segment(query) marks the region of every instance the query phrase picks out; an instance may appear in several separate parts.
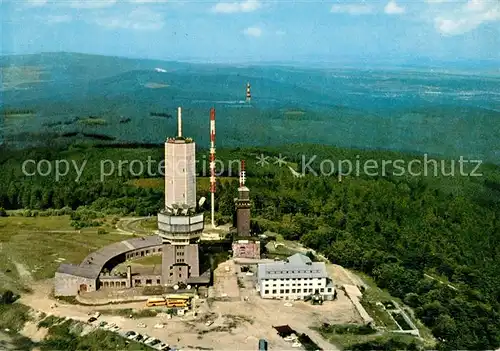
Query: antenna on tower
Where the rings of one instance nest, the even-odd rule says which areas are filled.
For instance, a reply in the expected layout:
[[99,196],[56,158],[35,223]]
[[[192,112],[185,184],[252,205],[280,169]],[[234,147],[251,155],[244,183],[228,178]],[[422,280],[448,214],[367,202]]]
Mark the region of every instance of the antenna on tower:
[[211,220],[212,228],[216,228],[215,221],[215,199],[216,183],[215,160],[215,109],[211,107],[210,112],[210,141],[211,145],[210,150],[210,181],[211,203]]
[[246,102],[249,103],[251,102],[251,98],[250,83],[247,83],[246,92]]
[[244,187],[245,182],[246,178],[245,165],[245,161],[243,160],[241,160],[240,171],[240,187]]
[[178,107],[178,137],[182,137],[182,114],[181,107]]

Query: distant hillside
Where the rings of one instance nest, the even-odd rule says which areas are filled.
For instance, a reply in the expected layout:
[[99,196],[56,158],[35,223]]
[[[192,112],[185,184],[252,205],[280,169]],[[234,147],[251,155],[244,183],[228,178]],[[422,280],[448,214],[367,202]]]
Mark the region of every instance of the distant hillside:
[[[98,135],[102,138],[123,142],[160,143],[175,132],[175,120],[151,116],[150,112],[172,114],[178,105],[184,108],[184,129],[202,145],[208,144],[208,111],[211,106],[217,108],[218,145],[223,146],[276,145],[291,142],[322,143],[345,147],[386,149],[478,158],[500,163],[500,139],[498,135],[500,120],[500,78],[492,76],[455,75],[411,70],[338,69],[282,66],[222,65],[196,64],[66,53],[48,53],[33,55],[0,57],[2,85],[0,96],[0,107],[4,110],[28,110],[34,112],[21,118],[3,118],[0,128],[6,143],[12,146],[62,141],[67,143],[72,136]],[[252,83],[252,104],[244,103],[246,82]],[[96,115],[100,124],[75,122]]]

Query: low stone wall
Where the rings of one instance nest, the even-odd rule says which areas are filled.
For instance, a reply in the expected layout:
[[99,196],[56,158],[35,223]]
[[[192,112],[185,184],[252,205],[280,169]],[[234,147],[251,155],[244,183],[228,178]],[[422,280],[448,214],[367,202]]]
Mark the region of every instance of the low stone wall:
[[372,319],[361,304],[359,299],[363,296],[361,292],[356,286],[352,285],[343,285],[344,290],[349,299],[351,300],[357,311],[363,320],[363,322],[367,325],[369,325],[373,323],[373,317]]
[[136,295],[138,296],[129,296],[121,298],[117,297],[107,298],[98,298],[86,295],[87,294],[81,294],[76,296],[76,299],[79,303],[87,305],[106,305],[112,303],[120,303],[135,302],[146,301],[155,296]]
[[[421,336],[417,327],[412,321],[407,314],[399,305],[396,301],[392,300],[392,302],[403,318],[410,328],[413,328],[410,330],[403,330],[395,331],[393,332],[399,333],[410,334],[419,337]],[[391,314],[391,318],[393,318],[394,320],[394,318]]]

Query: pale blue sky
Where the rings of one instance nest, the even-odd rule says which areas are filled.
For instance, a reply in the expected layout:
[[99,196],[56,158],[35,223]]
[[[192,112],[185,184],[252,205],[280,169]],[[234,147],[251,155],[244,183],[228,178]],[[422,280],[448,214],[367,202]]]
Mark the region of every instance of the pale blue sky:
[[347,62],[354,60],[414,62],[420,57],[446,61],[458,59],[500,59],[500,0],[396,0],[306,1],[284,0],[279,1],[249,0],[231,2],[171,0],[1,0],[2,54],[64,51],[171,60],[234,61],[322,61]]

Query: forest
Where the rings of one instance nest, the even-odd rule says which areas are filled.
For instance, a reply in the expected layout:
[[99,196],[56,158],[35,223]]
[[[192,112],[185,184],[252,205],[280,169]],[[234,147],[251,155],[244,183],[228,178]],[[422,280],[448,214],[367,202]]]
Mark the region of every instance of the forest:
[[[340,183],[335,173],[330,176],[314,176],[311,171],[298,179],[286,168],[275,165],[259,166],[255,156],[263,153],[271,157],[281,154],[286,157],[289,165],[295,168],[299,166],[303,154],[317,155],[319,159],[398,159],[409,160],[422,156],[383,151],[352,150],[316,145],[288,145],[282,148],[254,148],[217,150],[217,157],[223,161],[245,159],[252,206],[252,230],[257,234],[269,231],[281,234],[285,239],[301,241],[305,245],[322,253],[333,262],[372,276],[377,284],[412,307],[417,317],[431,329],[438,342],[438,350],[468,349],[473,350],[496,349],[500,343],[500,166],[483,164],[481,177],[397,176],[390,167],[385,176],[345,176]],[[127,170],[101,181],[99,174],[99,160],[162,159],[163,148],[98,148],[82,145],[75,145],[67,149],[2,150],[0,158],[0,206],[6,210],[29,209],[28,215],[59,211],[96,212],[120,215],[146,215],[157,212],[163,205],[163,186],[136,186],[129,181],[135,177]],[[86,168],[77,182],[73,170],[56,182],[52,176],[23,176],[21,168],[23,160],[41,160],[87,160]],[[219,222],[230,221],[234,213],[234,199],[237,194],[237,172],[228,174],[226,169],[223,175],[234,177],[235,182],[218,182],[216,197],[217,218]],[[199,188],[197,196],[208,196],[208,186]],[[431,279],[426,274],[450,283],[452,287]],[[198,158],[206,157],[207,150],[198,150]],[[318,172],[320,165],[316,162],[310,166]],[[72,215],[75,220],[86,221],[79,215]],[[202,161],[199,165],[200,176],[204,171]]]

